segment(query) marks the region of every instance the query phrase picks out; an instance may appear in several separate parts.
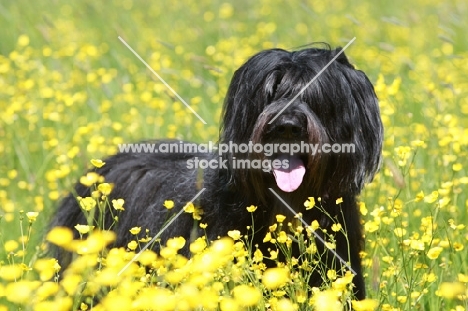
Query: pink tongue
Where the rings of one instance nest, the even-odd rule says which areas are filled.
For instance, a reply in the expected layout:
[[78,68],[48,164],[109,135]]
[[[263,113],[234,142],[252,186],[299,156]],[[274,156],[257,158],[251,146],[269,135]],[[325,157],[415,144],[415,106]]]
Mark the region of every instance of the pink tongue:
[[277,158],[282,161],[288,160],[289,164],[289,168],[284,168],[274,169],[274,174],[276,181],[277,185],[282,191],[287,192],[292,192],[296,190],[301,184],[305,173],[305,168],[303,163],[301,159],[297,157],[293,156],[286,155],[282,155]]

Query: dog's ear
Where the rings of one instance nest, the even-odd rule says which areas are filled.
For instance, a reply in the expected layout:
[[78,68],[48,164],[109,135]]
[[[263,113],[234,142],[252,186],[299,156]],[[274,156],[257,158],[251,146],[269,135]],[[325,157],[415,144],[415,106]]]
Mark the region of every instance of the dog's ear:
[[338,53],[342,52],[341,53],[336,60],[337,61],[342,64],[347,66],[353,69],[355,69],[355,68],[349,61],[347,57],[344,52],[345,51],[341,52],[343,48],[339,47],[332,51],[332,57],[335,57]]

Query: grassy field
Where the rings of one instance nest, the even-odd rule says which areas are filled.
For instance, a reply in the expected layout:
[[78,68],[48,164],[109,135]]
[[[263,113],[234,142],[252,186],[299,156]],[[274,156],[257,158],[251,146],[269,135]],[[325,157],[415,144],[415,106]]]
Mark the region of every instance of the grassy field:
[[[158,258],[151,252],[140,264],[158,268],[150,278],[134,264],[128,274],[119,278],[109,276],[132,255],[121,250],[111,254],[98,277],[87,268],[96,264],[96,254],[84,255],[75,272],[58,282],[53,262],[37,258],[46,225],[59,199],[67,193],[93,159],[99,159],[116,152],[119,143],[166,137],[181,138],[199,142],[217,139],[221,105],[233,71],[251,55],[263,49],[275,47],[294,49],[313,42],[329,42],[332,47],[343,46],[355,36],[355,41],[346,52],[351,61],[370,76],[378,94],[385,131],[383,168],[360,197],[366,237],[366,251],[363,255],[369,299],[354,308],[360,310],[468,310],[468,250],[463,247],[468,241],[468,43],[468,2],[461,0],[373,1],[285,1],[273,0],[224,2],[200,0],[160,1],[46,1],[6,0],[0,5],[0,310],[90,310],[94,301],[83,297],[97,296],[101,285],[113,289],[96,309],[137,310],[339,310],[349,303],[349,287],[338,287],[334,279],[311,298],[305,297],[300,284],[294,280],[293,266],[282,284],[269,284],[254,259],[246,257],[248,265],[240,267],[224,258],[239,246],[221,241],[217,253],[211,248],[203,251],[214,258],[214,271],[202,271],[195,258],[190,264],[178,257]],[[120,40],[119,35],[208,122],[205,126],[170,92]],[[270,271],[273,278],[281,280],[284,271]],[[95,234],[99,245],[108,238]]]

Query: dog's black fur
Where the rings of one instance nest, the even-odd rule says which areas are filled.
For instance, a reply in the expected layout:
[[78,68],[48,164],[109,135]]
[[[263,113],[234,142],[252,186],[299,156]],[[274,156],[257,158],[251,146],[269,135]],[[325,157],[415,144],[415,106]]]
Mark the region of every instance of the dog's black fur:
[[[329,230],[333,222],[316,208],[305,211],[304,204],[308,197],[321,197],[324,210],[347,229],[347,240],[343,234],[337,233],[335,250],[349,262],[357,273],[353,280],[356,297],[365,298],[365,289],[359,254],[363,247],[363,236],[356,200],[365,183],[374,177],[380,162],[383,132],[377,99],[372,85],[364,73],[353,68],[343,53],[271,124],[269,122],[341,50],[327,47],[307,49],[291,52],[280,49],[266,50],[255,55],[235,72],[225,99],[219,143],[298,143],[302,141],[309,143],[351,143],[355,145],[355,153],[347,154],[319,153],[315,155],[301,153],[289,157],[278,153],[269,157],[259,154],[246,155],[230,153],[223,154],[222,159],[227,161],[227,169],[207,169],[202,172],[202,187],[206,189],[197,201],[204,212],[201,222],[209,224],[205,232],[210,240],[226,235],[227,231],[237,229],[246,234],[246,227],[252,225],[251,213],[246,211],[246,206],[255,205],[259,208],[253,213],[255,229],[254,241],[266,255],[268,246],[262,241],[276,214],[293,216],[267,188],[272,188],[309,223],[317,219],[321,227]],[[115,186],[109,198],[125,198],[124,211],[115,230],[117,234],[116,246],[125,246],[134,238],[128,230],[136,225],[149,230],[153,237],[167,219],[167,209],[163,206],[164,200],[174,200],[175,206],[172,212],[176,213],[199,192],[200,170],[187,168],[187,159],[216,159],[218,155],[202,153],[120,153],[105,160],[106,164],[95,171]],[[282,190],[273,173],[257,169],[235,169],[230,162],[234,158],[300,159],[306,170],[299,188]],[[77,224],[87,224],[74,195],[69,195],[62,202],[51,223],[51,227],[62,226],[72,228]],[[161,235],[162,242],[174,236],[183,236],[187,240],[193,239],[194,229],[198,235],[204,234],[195,226],[191,215],[184,213]],[[90,189],[78,183],[75,188],[75,194],[82,197],[90,196]],[[66,253],[59,250],[62,266],[67,264]],[[318,274],[309,284],[316,286],[322,282]],[[106,212],[106,224],[112,223],[111,214]],[[335,200],[343,197],[343,203],[337,205]],[[189,256],[187,247],[181,251]]]

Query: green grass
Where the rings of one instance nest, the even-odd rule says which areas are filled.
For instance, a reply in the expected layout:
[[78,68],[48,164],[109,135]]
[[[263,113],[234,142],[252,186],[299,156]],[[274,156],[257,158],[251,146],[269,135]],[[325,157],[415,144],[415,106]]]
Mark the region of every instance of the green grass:
[[[65,195],[93,158],[102,158],[115,152],[117,143],[165,137],[174,137],[197,141],[217,140],[219,115],[225,92],[235,69],[254,53],[271,46],[292,49],[314,42],[325,41],[336,47],[357,38],[345,53],[357,67],[366,72],[376,87],[385,128],[384,159],[382,169],[372,184],[368,185],[361,197],[369,212],[364,217],[366,232],[366,254],[364,258],[369,296],[379,302],[379,310],[463,310],[467,308],[467,250],[463,248],[468,239],[468,194],[468,110],[467,53],[468,5],[462,0],[442,1],[335,1],[328,3],[313,1],[239,1],[232,3],[187,0],[150,2],[123,0],[96,3],[92,1],[19,1],[3,1],[0,5],[0,224],[0,308],[32,310],[31,306],[11,303],[7,289],[13,282],[5,274],[9,264],[21,262],[30,267],[34,266],[35,254],[59,198]],[[204,125],[189,112],[121,42],[119,35],[208,122]],[[30,241],[23,247],[19,237],[27,234],[29,226],[21,212],[40,212],[36,222],[32,223]],[[455,293],[460,281],[465,294],[450,298],[448,292]],[[24,271],[21,280],[38,279],[33,272]],[[441,246],[439,257],[428,251]],[[5,251],[13,242],[18,242],[18,248]],[[420,225],[431,216],[430,227]],[[439,191],[436,199],[429,196],[434,191]]]

